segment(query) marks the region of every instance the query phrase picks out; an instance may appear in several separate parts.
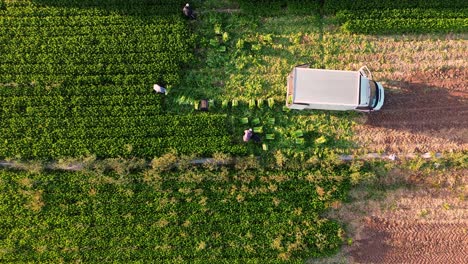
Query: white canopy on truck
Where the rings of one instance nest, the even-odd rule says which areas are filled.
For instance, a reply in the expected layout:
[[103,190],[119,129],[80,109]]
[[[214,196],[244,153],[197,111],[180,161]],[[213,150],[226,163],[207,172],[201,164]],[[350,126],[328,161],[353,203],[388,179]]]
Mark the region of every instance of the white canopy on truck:
[[351,71],[329,70],[305,68],[301,67],[295,67],[288,78],[288,94],[287,103],[288,107],[295,109],[316,109],[351,110],[355,109],[359,103],[360,89],[360,73],[357,71]]
[[336,70],[314,69],[308,68],[308,64],[304,64],[295,67],[288,76],[287,85],[286,106],[291,109],[303,110],[304,109],[335,110],[343,111],[352,110],[363,112],[368,112],[380,110],[384,102],[384,89],[381,83],[372,80],[372,74],[366,66],[361,67],[358,71],[348,71]]

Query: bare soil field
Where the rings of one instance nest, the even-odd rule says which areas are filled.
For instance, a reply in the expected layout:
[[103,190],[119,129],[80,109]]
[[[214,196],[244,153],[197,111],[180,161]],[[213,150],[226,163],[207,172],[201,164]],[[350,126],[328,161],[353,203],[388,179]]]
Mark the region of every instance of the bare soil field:
[[[345,247],[341,255],[324,263],[468,263],[468,176],[468,170],[459,170],[452,172],[444,173],[417,180],[419,182],[424,181],[424,184],[412,189],[402,188],[385,193],[385,199],[366,199],[365,196],[369,194],[364,190],[353,191],[353,202],[345,205],[331,213],[331,217],[338,217],[348,223],[348,236],[352,238],[352,244]],[[418,177],[417,175],[404,176],[409,183]],[[393,174],[394,180],[403,175]]]
[[357,242],[359,245],[354,249],[350,251],[352,261],[358,263],[458,263],[462,264],[468,262],[468,223],[424,223],[416,221],[408,221],[388,220],[384,218],[374,217],[366,219],[365,228],[361,235],[362,236]]
[[[355,139],[359,145],[359,152],[382,152],[400,154],[435,152],[468,152],[468,38],[467,34],[438,36],[356,36],[352,38],[338,34],[324,35],[325,48],[340,54],[337,59],[330,56],[330,64],[336,68],[357,69],[364,64],[372,70],[374,79],[382,82],[386,90],[384,106],[381,111],[360,116],[355,127]],[[310,262],[313,263],[468,263],[468,169],[435,173],[394,171],[378,180],[374,187],[362,187],[351,190],[352,201],[331,212],[329,217],[347,223],[348,243],[338,255],[332,258]]]
[[344,55],[347,60],[353,64],[364,61],[374,72],[374,78],[383,82],[386,89],[385,102],[383,110],[362,117],[356,129],[356,139],[366,151],[381,151],[395,153],[462,151],[468,151],[468,61],[464,58],[468,57],[468,42],[465,35],[457,36],[448,35],[444,38],[436,39],[428,37],[387,38],[377,39],[370,37],[355,44],[356,50],[367,41],[372,50],[371,54],[361,52],[354,55]]

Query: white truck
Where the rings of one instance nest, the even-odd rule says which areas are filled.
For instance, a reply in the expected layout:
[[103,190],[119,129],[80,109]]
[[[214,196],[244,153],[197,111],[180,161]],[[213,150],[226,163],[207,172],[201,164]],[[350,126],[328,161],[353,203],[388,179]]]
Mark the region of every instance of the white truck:
[[384,100],[384,89],[381,83],[373,81],[370,70],[365,66],[361,67],[358,71],[350,71],[315,69],[309,68],[308,65],[301,65],[295,67],[288,76],[286,104],[288,108],[301,110],[306,109],[339,110],[345,111],[352,110],[363,112],[377,111],[383,106]]

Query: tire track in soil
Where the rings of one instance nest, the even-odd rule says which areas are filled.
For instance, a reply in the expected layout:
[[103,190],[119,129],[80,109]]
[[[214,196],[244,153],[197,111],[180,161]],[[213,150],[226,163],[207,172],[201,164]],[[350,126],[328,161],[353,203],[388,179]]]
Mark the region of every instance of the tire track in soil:
[[349,252],[354,263],[359,263],[464,263],[468,263],[468,223],[426,223],[411,221],[401,221],[387,220],[377,217],[371,217],[367,219],[363,233],[363,238],[356,241],[357,247]]

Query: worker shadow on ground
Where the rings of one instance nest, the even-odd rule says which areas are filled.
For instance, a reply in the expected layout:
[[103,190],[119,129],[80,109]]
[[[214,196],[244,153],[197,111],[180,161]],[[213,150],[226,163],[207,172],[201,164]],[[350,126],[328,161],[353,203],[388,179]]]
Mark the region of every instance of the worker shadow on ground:
[[384,83],[386,90],[384,106],[380,111],[369,114],[365,125],[372,127],[377,127],[423,135],[431,137],[436,137],[464,144],[468,144],[468,93],[460,87],[461,90],[451,90],[444,87],[432,86],[422,82],[397,81],[389,80]]

